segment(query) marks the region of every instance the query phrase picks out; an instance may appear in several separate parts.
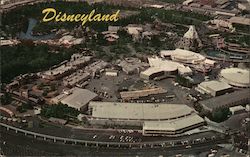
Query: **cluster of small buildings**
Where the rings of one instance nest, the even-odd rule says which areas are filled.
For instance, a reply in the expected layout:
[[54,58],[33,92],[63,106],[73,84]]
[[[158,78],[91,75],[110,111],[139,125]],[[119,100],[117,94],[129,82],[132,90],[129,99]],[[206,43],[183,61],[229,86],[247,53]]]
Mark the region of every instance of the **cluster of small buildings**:
[[62,36],[61,38],[57,40],[53,40],[49,39],[50,40],[44,40],[34,41],[34,43],[45,43],[49,45],[64,46],[62,47],[70,48],[72,46],[82,44],[85,42],[85,38],[77,38],[71,35],[64,35],[66,36]]
[[116,42],[119,38],[118,31],[122,31],[120,30],[126,31],[129,36],[130,34],[134,42],[135,41],[140,41],[142,39],[146,39],[151,40],[151,38],[159,33],[155,31],[153,31],[150,25],[139,25],[129,24],[128,26],[121,28],[123,27],[117,26],[108,26],[108,30],[101,33],[104,37],[103,38],[110,43]]
[[118,31],[121,30],[121,27],[117,26],[108,26],[108,30],[103,32],[102,31],[102,35],[104,35],[104,39],[107,41],[113,43],[111,42],[116,42],[119,38]]
[[13,81],[6,85],[5,90],[6,88],[6,92],[8,92],[14,95],[16,96],[14,97],[21,97],[22,99],[22,101],[28,101],[35,104],[39,104],[39,103],[43,102],[43,99],[32,93],[30,88],[29,87],[25,88],[21,88],[23,84],[25,84],[30,81],[32,81],[38,78],[38,76],[36,74],[32,73],[31,74],[27,74],[21,75],[16,77]]
[[85,67],[85,72],[87,72],[91,74],[91,77],[95,77],[98,73],[106,71],[105,70],[105,68],[109,67],[110,64],[109,63],[102,60],[97,60],[99,61],[96,61],[92,63]]
[[231,22],[227,20],[218,19],[215,19],[211,20],[207,22],[208,26],[208,28],[219,29],[221,29],[222,31],[222,29],[230,31],[233,31],[234,30],[233,26]]
[[83,70],[79,70],[74,73],[68,76],[63,78],[63,85],[67,87],[81,86],[79,85],[85,81],[87,81],[90,77],[90,73],[84,72]]
[[205,100],[199,101],[199,103],[204,109],[212,112],[213,111],[220,108],[227,108],[234,107],[238,105],[245,105],[250,103],[249,91],[250,83],[250,70],[248,69],[232,68],[226,68],[221,70],[218,76],[217,80],[205,81],[199,84],[195,89],[202,94],[207,94],[213,96],[213,97]]
[[117,65],[121,67],[123,71],[127,74],[132,74],[139,73],[147,67],[148,67],[148,64],[136,58],[126,58],[123,60],[119,60],[117,61]]
[[225,19],[214,19],[207,22],[208,25],[209,23],[209,28],[211,28],[223,30],[227,30],[231,32],[235,31],[234,24],[249,26],[250,24],[250,18],[237,16],[235,16]]
[[85,66],[91,61],[92,57],[90,56],[85,56],[82,54],[74,54],[73,56],[72,54],[70,61],[65,61],[58,65],[59,66],[53,67],[51,68],[53,69],[43,72],[42,74],[42,78],[50,80],[54,80],[59,79],[70,74],[74,72],[78,69]]
[[242,10],[239,6],[238,9],[232,9],[231,10],[232,5],[235,8],[237,7],[233,1],[227,0],[187,0],[183,2],[183,4],[182,8],[187,10],[191,10],[199,13],[203,13],[205,14],[207,13],[216,15],[227,16],[235,16]]
[[[104,72],[106,67],[110,64],[101,60],[94,61],[92,56],[86,56],[82,54],[77,53],[72,55],[70,61],[65,61],[53,67],[47,71],[35,74],[27,74],[16,77],[13,81],[6,86],[6,91],[11,93],[17,96],[21,100],[26,100],[38,104],[44,100],[48,103],[53,104],[57,104],[60,102],[69,106],[75,108],[79,110],[86,110],[86,104],[91,100],[95,100],[99,97],[94,93],[86,89],[82,89],[88,84],[89,79],[93,78],[98,74],[103,71]],[[62,89],[58,89],[57,92],[50,90],[52,84],[60,86],[62,85]],[[41,84],[46,84],[43,90],[37,87]],[[47,93],[45,96],[44,92]],[[36,82],[34,86],[34,81]],[[29,83],[32,81],[32,84]],[[24,88],[24,86],[28,86]]]
[[70,61],[64,63],[60,66],[56,68],[46,72],[42,74],[42,77],[46,79],[53,80],[57,79],[62,78],[63,82],[63,86],[66,88],[67,87],[71,89],[65,90],[63,90],[62,93],[55,97],[51,99],[50,99],[49,103],[54,104],[62,103],[81,111],[85,111],[87,109],[87,105],[89,101],[98,99],[98,95],[97,94],[86,89],[82,89],[88,84],[89,79],[93,78],[99,74],[100,72],[104,72],[105,70],[109,65],[110,64],[106,62],[101,60],[94,61],[91,56],[86,56],[78,54],[73,54]]
[[132,36],[134,40],[134,41],[138,41],[140,39],[140,35],[143,31],[143,28],[138,26],[127,26],[126,29],[128,33],[128,34],[132,35]]
[[69,46],[82,44],[84,41],[84,39],[82,38],[76,38],[70,35],[65,35],[67,36],[63,36],[63,37],[59,39],[58,44],[61,44]]
[[147,40],[151,40],[153,36],[155,36],[159,35],[162,30],[158,29],[153,29],[158,25],[156,21],[153,25],[149,24],[143,25],[138,25],[130,24],[124,28],[128,34],[132,36],[133,41],[137,42],[143,40],[143,39]]

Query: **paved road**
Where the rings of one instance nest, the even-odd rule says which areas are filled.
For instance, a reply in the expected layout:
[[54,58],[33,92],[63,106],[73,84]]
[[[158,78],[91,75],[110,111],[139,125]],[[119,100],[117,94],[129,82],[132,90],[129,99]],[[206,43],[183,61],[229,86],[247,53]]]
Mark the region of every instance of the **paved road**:
[[21,134],[17,134],[14,132],[8,132],[4,129],[1,129],[0,132],[1,136],[0,138],[2,151],[5,155],[12,156],[16,155],[25,156],[29,156],[56,155],[61,155],[59,156],[67,155],[90,156],[88,157],[95,156],[124,156],[128,157],[143,156],[147,157],[147,156],[151,157],[163,155],[168,157],[176,154],[188,154],[190,155],[201,156],[199,155],[202,151],[203,153],[208,151],[212,148],[214,149],[218,149],[213,143],[206,145],[193,146],[193,147],[189,149],[183,148],[177,148],[169,150],[165,148],[149,149],[130,149],[129,151],[126,149],[110,149],[112,148],[106,149],[102,148],[77,146],[73,145],[58,144],[50,143],[46,141],[42,141],[33,139],[32,138],[28,138]]
[[[107,131],[101,131],[95,130],[97,131],[78,129],[60,125],[56,125],[56,124],[52,125],[49,123],[45,123],[47,124],[43,124],[42,123],[43,127],[34,125],[32,128],[23,128],[23,129],[43,134],[46,134],[54,136],[69,138],[73,138],[83,140],[93,141],[112,142],[119,142],[122,135],[125,139],[125,136],[133,137],[133,140],[130,142],[154,142],[159,141],[157,142],[163,141],[165,142],[185,140],[191,141],[195,139],[200,139],[204,137],[209,138],[216,136],[218,137],[223,134],[212,132],[207,132],[181,137],[158,137],[142,136],[142,134],[138,133],[122,133],[111,131],[113,132]],[[11,123],[5,122],[6,124],[14,126],[18,128],[19,124],[14,125],[14,123],[10,122]],[[110,139],[110,135],[111,136],[114,135],[115,137],[114,139]],[[94,138],[92,138],[96,135],[98,135]]]

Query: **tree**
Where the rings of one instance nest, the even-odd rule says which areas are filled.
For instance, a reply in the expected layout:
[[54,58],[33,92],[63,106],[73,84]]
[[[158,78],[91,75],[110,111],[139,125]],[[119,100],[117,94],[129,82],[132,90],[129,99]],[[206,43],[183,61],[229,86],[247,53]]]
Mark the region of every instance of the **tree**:
[[45,91],[42,93],[42,96],[46,97],[48,95],[48,91],[47,90],[43,90]]
[[8,93],[4,93],[4,94],[1,98],[1,105],[7,105],[11,103],[12,99],[11,95]]
[[152,46],[157,48],[161,47],[161,41],[160,41],[158,36],[153,36],[151,40],[151,42]]
[[22,106],[18,106],[16,109],[16,111],[21,112],[19,113],[23,113],[27,111],[28,110],[25,110]]
[[56,89],[56,85],[53,83],[50,87],[51,91],[55,91]]
[[176,82],[177,82],[181,85],[186,87],[190,87],[189,88],[193,86],[193,83],[191,82],[187,79],[179,75],[177,75],[176,78]]
[[22,106],[24,109],[30,110],[34,109],[33,105],[30,103],[23,103]]
[[27,110],[31,110],[34,109],[33,105],[30,103],[23,103],[22,105],[17,107],[16,110],[17,111],[21,113],[26,112]]
[[215,109],[217,110],[213,111],[211,117],[212,115],[211,119],[216,122],[222,122],[228,119],[228,118],[231,114],[230,110],[228,109],[230,108],[218,108],[220,109]]
[[64,104],[58,103],[60,104],[48,105],[44,106],[41,111],[41,115],[48,118],[51,117],[67,119],[70,117],[77,117],[80,112],[77,110]]

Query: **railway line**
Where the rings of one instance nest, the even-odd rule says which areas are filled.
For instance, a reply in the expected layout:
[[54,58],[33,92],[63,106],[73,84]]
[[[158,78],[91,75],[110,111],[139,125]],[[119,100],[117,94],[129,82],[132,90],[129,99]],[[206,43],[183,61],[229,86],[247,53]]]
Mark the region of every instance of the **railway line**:
[[88,147],[103,147],[107,148],[111,147],[112,148],[135,148],[133,149],[140,148],[138,149],[147,148],[159,148],[163,147],[171,149],[174,148],[182,148],[184,149],[191,146],[197,146],[201,145],[222,143],[227,141],[228,139],[220,137],[216,137],[216,138],[204,141],[193,141],[188,144],[184,144],[180,141],[175,141],[174,143],[170,141],[163,141],[143,142],[128,143],[114,142],[106,142],[98,141],[84,140],[68,138],[56,136],[49,135],[30,131],[15,127],[4,123],[0,123],[0,127],[4,128],[8,131],[13,131],[16,133],[20,133],[28,137],[30,137],[34,138],[38,140],[42,140],[57,143],[71,144],[78,145],[82,145]]

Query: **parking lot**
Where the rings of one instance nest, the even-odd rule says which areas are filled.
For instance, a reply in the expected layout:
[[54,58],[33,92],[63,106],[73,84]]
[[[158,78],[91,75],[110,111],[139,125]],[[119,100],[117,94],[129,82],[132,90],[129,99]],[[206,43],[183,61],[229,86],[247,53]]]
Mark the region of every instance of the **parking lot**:
[[95,78],[90,80],[88,86],[87,84],[86,89],[88,89],[96,93],[105,101],[117,101],[118,99],[118,92],[117,92],[120,86],[119,85],[123,82],[127,80],[131,80],[133,82],[138,80],[139,79],[137,75],[126,75],[125,73],[121,72],[117,77],[107,76],[105,74],[101,74],[100,77],[101,78]]

